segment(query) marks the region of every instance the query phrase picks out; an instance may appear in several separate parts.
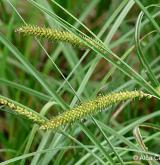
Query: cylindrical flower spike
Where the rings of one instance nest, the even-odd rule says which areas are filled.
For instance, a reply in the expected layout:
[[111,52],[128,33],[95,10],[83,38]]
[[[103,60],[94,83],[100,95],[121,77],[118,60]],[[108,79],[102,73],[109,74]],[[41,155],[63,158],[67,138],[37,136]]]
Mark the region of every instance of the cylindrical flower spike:
[[43,124],[46,120],[39,115],[38,113],[34,112],[33,112],[28,108],[23,105],[20,104],[15,102],[15,101],[12,100],[7,98],[0,95],[0,105],[3,105],[8,107],[15,112],[20,115],[26,118],[31,120],[35,123],[39,124],[39,125]]
[[85,117],[89,115],[92,115],[102,110],[115,103],[129,99],[138,98],[140,99],[144,97],[151,98],[152,96],[141,91],[125,91],[127,92],[112,93],[105,96],[100,96],[97,98],[88,102],[83,103],[80,105],[59,115],[50,120],[46,121],[43,125],[41,125],[40,129],[55,129],[59,127],[73,122],[77,120],[83,119]]
[[[25,25],[27,26],[23,26],[16,29],[15,31],[18,32],[22,33],[26,35],[29,35],[37,37],[45,38],[56,41],[60,41],[72,44],[72,45],[80,47],[85,48],[87,47],[85,43],[81,40],[74,34],[69,32],[56,29],[47,28],[43,27],[34,26],[30,25]],[[97,48],[100,47],[99,42],[91,38],[86,38],[88,37],[81,36],[81,37],[91,44],[97,47]]]

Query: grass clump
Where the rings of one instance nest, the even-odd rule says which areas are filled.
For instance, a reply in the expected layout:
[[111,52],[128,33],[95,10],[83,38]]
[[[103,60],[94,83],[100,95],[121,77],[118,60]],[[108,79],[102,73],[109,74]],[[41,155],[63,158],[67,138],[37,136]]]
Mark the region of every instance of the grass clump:
[[[159,118],[160,114],[159,107],[159,101],[160,95],[159,88],[160,74],[159,39],[160,41],[158,19],[160,14],[159,9],[159,5],[151,5],[152,1],[128,0],[119,1],[115,0],[110,1],[92,0],[94,1],[82,0],[76,1],[70,0],[66,1],[62,0],[54,1],[31,0],[23,1],[0,0],[0,7],[0,108],[2,111],[0,117],[0,146],[1,150],[0,155],[0,164],[4,164],[23,165],[27,164],[36,165],[64,164],[86,165],[90,164],[94,165],[137,164],[159,164],[158,160],[136,160],[133,158],[146,157],[154,158],[158,156],[160,146],[159,139],[160,135],[159,130]],[[34,37],[20,37],[15,33],[15,29],[20,34]],[[5,112],[12,112],[19,117],[15,119],[11,114]],[[78,126],[74,123],[71,128],[68,124],[75,122],[78,121]],[[109,94],[98,96],[98,93],[107,93]],[[51,43],[46,40],[56,41],[56,44]],[[87,118],[88,115],[90,118],[80,122],[81,119]],[[99,112],[107,109],[106,113]],[[20,104],[23,100],[24,105]],[[142,98],[151,98],[150,100]],[[64,128],[60,126],[69,126]]]

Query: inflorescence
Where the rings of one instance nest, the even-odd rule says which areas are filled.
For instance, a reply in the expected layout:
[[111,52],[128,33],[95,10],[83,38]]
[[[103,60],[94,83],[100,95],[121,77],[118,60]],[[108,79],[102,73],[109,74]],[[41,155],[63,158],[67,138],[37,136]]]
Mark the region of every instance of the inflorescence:
[[141,91],[125,91],[127,92],[112,93],[105,96],[100,96],[93,100],[83,103],[80,105],[59,115],[50,120],[47,121],[39,128],[44,129],[55,129],[61,126],[63,126],[67,124],[75,122],[77,120],[84,119],[82,118],[89,116],[87,115],[92,115],[105,109],[111,105],[112,105],[121,101],[126,101],[124,100],[138,98],[140,99],[144,97],[151,98],[152,96]]
[[71,109],[49,120],[42,117],[37,113],[30,109],[12,100],[7,98],[0,95],[0,105],[3,105],[8,107],[12,110],[16,112],[18,114],[31,120],[39,125],[40,125],[40,129],[56,129],[60,127],[74,122],[78,120],[80,120],[88,116],[89,115],[93,115],[96,113],[106,109],[108,107],[112,105],[121,101],[124,101],[128,99],[132,99],[137,98],[141,99],[145,97],[146,98],[150,98],[153,96],[145,93],[141,91],[125,91],[127,92],[123,92],[111,93],[109,94],[104,96],[100,96],[93,100],[86,102],[82,103],[82,104]]
[[[26,25],[21,27],[20,27],[15,30],[16,32],[23,33],[25,35],[29,35],[37,37],[46,38],[50,40],[59,41],[71,44],[74,46],[82,47],[83,48],[87,48],[86,44],[74,34],[69,32],[51,28],[39,27],[40,26]],[[84,40],[92,45],[93,45],[100,49],[100,43],[97,41],[91,38],[80,35]]]
[[0,96],[0,105],[3,105],[8,107],[19,115],[20,115],[26,118],[31,120],[35,123],[39,124],[39,125],[43,124],[46,120],[42,118],[39,114],[35,112],[31,112],[31,110],[28,110],[30,109],[12,100],[2,96]]

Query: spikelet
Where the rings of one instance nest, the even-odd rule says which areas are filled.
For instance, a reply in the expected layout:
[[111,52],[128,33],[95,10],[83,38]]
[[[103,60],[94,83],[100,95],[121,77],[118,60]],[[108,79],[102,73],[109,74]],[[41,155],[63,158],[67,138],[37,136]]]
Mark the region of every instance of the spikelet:
[[[47,28],[43,27],[34,26],[30,25],[25,25],[27,26],[23,26],[16,29],[15,32],[24,33],[22,34],[29,35],[37,37],[46,38],[50,40],[59,41],[60,41],[72,44],[74,46],[82,47],[83,48],[87,48],[86,44],[81,40],[74,34],[69,32],[56,29]],[[100,48],[100,43],[97,41],[91,38],[88,38],[84,36],[80,36],[92,45],[97,46],[95,47]]]
[[0,105],[3,105],[8,107],[15,112],[20,115],[26,118],[31,120],[35,123],[39,124],[43,124],[46,120],[41,117],[40,116],[38,113],[30,111],[30,109],[18,103],[14,103],[16,102],[12,100],[7,98],[0,95]]
[[127,92],[112,93],[105,96],[100,96],[94,100],[92,100],[88,102],[83,103],[80,105],[59,115],[50,120],[45,122],[40,128],[41,129],[55,129],[59,127],[73,122],[77,120],[83,119],[85,117],[89,115],[92,115],[102,110],[115,103],[129,99],[139,98],[140,99],[144,97],[151,98],[152,96],[141,91],[125,91]]

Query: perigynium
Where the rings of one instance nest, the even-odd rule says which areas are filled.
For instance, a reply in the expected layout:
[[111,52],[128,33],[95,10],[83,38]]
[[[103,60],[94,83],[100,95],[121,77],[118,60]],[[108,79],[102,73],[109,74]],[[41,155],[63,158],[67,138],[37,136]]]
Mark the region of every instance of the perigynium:
[[143,91],[127,91],[125,92],[112,93],[105,96],[100,96],[93,100],[86,102],[85,102],[78,106],[63,113],[47,121],[43,124],[42,124],[40,128],[43,129],[55,129],[61,126],[71,123],[75,122],[77,120],[83,119],[83,118],[88,116],[89,115],[94,115],[94,114],[103,110],[104,110],[111,105],[112,105],[121,101],[124,101],[128,99],[132,99],[137,98],[142,99],[143,97],[150,98],[153,96],[148,94],[141,92]]

